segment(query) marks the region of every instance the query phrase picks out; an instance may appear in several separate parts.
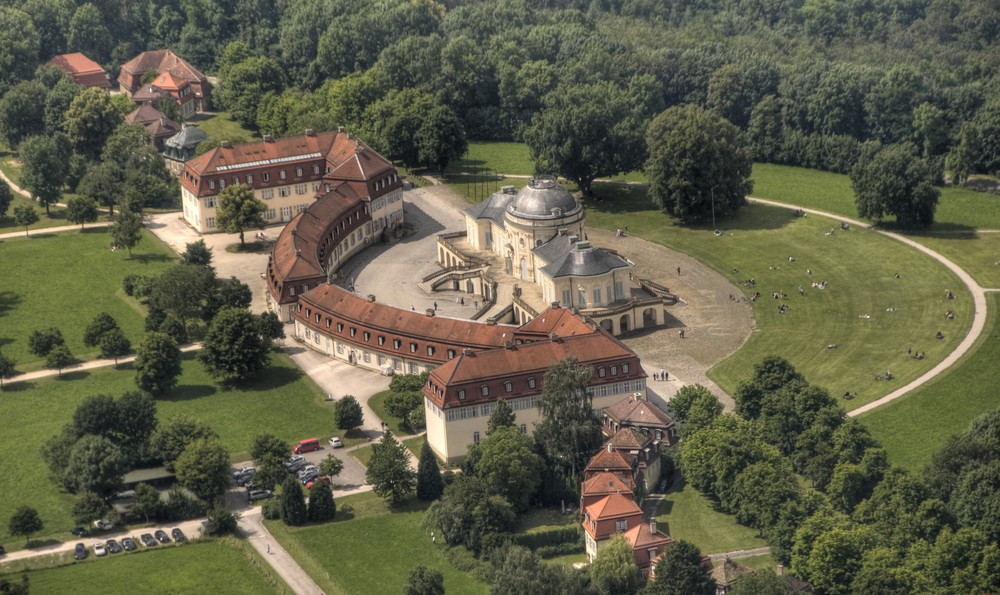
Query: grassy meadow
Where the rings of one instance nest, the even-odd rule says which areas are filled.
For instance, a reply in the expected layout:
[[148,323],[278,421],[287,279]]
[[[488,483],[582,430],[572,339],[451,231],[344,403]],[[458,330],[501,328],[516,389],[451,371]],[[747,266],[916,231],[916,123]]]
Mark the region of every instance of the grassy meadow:
[[[74,496],[60,492],[50,478],[40,453],[48,438],[57,434],[70,421],[77,406],[88,396],[98,394],[119,395],[134,388],[134,372],[129,364],[121,369],[105,368],[64,374],[61,379],[53,377],[31,382],[15,382],[8,384],[0,399],[0,418],[8,422],[7,430],[0,435],[0,452],[4,453],[5,472],[0,475],[0,492],[7,496],[0,501],[0,519],[7,519],[18,505],[29,504],[38,510],[46,528],[38,535],[55,535],[60,539],[69,539],[68,530],[73,526],[71,512]],[[232,386],[220,386],[211,379],[193,354],[185,354],[182,374],[175,389],[157,400],[159,420],[180,414],[204,422],[213,428],[236,460],[246,460],[251,439],[258,433],[269,432],[291,444],[305,437],[330,435],[334,429],[329,407],[324,405],[325,394],[284,355],[275,352],[268,371],[258,380]],[[10,549],[23,547],[23,540],[11,539],[5,523],[0,526],[0,541]]]
[[[488,587],[453,567],[443,553],[443,539],[432,544],[429,530],[422,528],[421,524],[427,504],[414,501],[390,511],[379,497],[370,492],[337,499],[337,516],[332,523],[301,527],[288,527],[279,521],[266,521],[268,528],[326,593],[401,593],[410,570],[420,564],[443,572],[445,591],[450,594],[486,594]],[[352,511],[345,514],[344,505],[349,505]]]
[[[160,547],[153,550],[141,549],[97,559],[92,554],[82,562],[74,562],[67,556],[67,565],[27,572],[32,593],[78,592],[93,593],[155,592],[160,593],[231,593],[256,594],[291,593],[290,589],[251,548],[247,543],[230,540],[192,542],[182,546]],[[1,576],[19,584],[21,573]]]
[[734,517],[718,510],[714,502],[689,485],[681,478],[676,481],[667,492],[658,509],[656,519],[660,529],[675,539],[684,539],[696,545],[705,554],[723,553],[767,546],[766,542],[758,536],[756,530],[738,524]]
[[199,119],[193,122],[197,127],[207,134],[214,140],[220,141],[227,140],[234,141],[240,138],[251,141],[258,137],[255,133],[242,127],[239,123],[233,120],[231,115],[227,112],[217,112],[203,119]]
[[0,350],[15,361],[20,372],[44,368],[44,361],[27,351],[27,339],[32,331],[52,327],[60,329],[71,352],[77,359],[94,359],[100,354],[96,348],[85,347],[82,342],[83,331],[95,315],[103,311],[115,318],[135,347],[144,334],[144,317],[123,299],[121,281],[127,274],[158,275],[176,261],[173,252],[150,232],[143,230],[143,237],[130,259],[126,251],[111,252],[111,240],[106,228],[93,228],[83,232],[33,233],[30,238],[18,237],[0,240],[0,270],[4,281],[0,289]]

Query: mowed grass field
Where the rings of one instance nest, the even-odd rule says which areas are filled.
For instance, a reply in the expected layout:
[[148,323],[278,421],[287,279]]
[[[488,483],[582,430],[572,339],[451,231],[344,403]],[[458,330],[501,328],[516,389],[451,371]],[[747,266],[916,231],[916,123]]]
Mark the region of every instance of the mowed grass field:
[[767,546],[766,542],[758,536],[755,530],[738,524],[734,517],[718,510],[712,501],[690,486],[681,478],[669,489],[659,506],[656,519],[660,529],[675,539],[684,539],[696,545],[705,554],[716,554]]
[[234,142],[239,138],[251,141],[257,138],[256,134],[242,127],[239,123],[234,121],[228,112],[218,112],[208,117],[194,122],[197,127],[207,134],[213,139],[218,141],[229,140]]
[[1000,306],[1000,293],[987,293],[989,317],[985,332],[974,350],[947,373],[900,399],[880,408],[862,415],[860,419],[887,450],[893,462],[914,471],[921,469],[952,435],[962,432],[974,417],[1000,407],[1000,368],[997,364],[1000,360],[1000,317],[997,313]]
[[969,273],[980,286],[986,288],[1000,288],[1000,266],[996,263],[1000,262],[1000,233],[965,232],[926,234],[910,234],[909,238],[943,255]]
[[[247,545],[230,540],[189,543],[183,546],[165,547],[119,554],[98,559],[91,553],[85,561],[64,566],[28,572],[31,593],[143,593],[225,593],[258,594],[291,593],[290,589]],[[19,585],[21,574],[11,574],[3,577]]]
[[92,359],[98,356],[99,350],[83,346],[82,337],[85,327],[102,310],[115,318],[135,347],[144,334],[144,318],[121,298],[121,281],[127,274],[158,275],[176,261],[170,248],[144,229],[142,239],[130,259],[127,251],[110,251],[111,239],[105,227],[83,231],[54,233],[34,232],[29,239],[22,236],[0,240],[0,351],[15,360],[19,372],[43,368],[45,362],[28,351],[27,340],[32,331],[52,327],[60,329],[71,352],[77,359]]
[[[401,593],[405,585],[408,573],[419,564],[438,570],[443,574],[445,591],[450,594],[486,594],[489,587],[453,567],[443,554],[443,540],[432,543],[429,530],[420,526],[427,504],[415,500],[391,512],[373,492],[337,499],[337,516],[333,522],[316,526],[288,527],[279,521],[266,521],[268,528],[326,593]],[[354,510],[347,515],[342,511],[348,504]]]
[[[844,403],[848,409],[876,399],[924,373],[955,347],[971,323],[971,298],[956,277],[936,261],[900,243],[863,229],[826,235],[834,223],[822,217],[795,217],[790,210],[762,205],[749,205],[719,225],[726,233],[718,238],[707,228],[682,227],[648,203],[643,187],[600,183],[597,190],[603,201],[587,203],[588,225],[609,229],[628,226],[630,233],[690,255],[732,280],[745,296],[760,291],[761,297],[753,305],[757,328],[744,346],[735,354],[712,369],[709,375],[732,395],[739,382],[751,376],[753,366],[772,353],[786,358],[811,382],[827,388],[833,394],[856,393],[858,398]],[[895,378],[889,382],[873,380],[876,373],[891,370]],[[907,348],[927,353],[923,361],[908,357]],[[827,289],[813,289],[811,283],[828,282]],[[954,310],[956,320],[944,320],[946,310]],[[777,301],[770,294],[783,291],[788,297]],[[751,278],[757,282],[752,288],[739,284]],[[790,307],[784,314],[777,313],[779,303]],[[943,341],[933,338],[938,330],[944,333]],[[949,288],[958,299],[945,299]],[[803,286],[804,296],[799,295],[797,287]]]
[[[69,423],[77,406],[89,395],[108,394],[117,398],[126,391],[135,390],[134,372],[129,365],[123,369],[103,368],[63,375],[63,379],[49,378],[37,381],[11,383],[0,395],[0,419],[5,420],[6,428],[0,435],[0,451],[3,455],[4,472],[0,474],[0,519],[8,519],[17,506],[27,504],[37,508],[46,528],[35,537],[54,535],[61,539],[71,539],[67,531],[74,526],[71,515],[74,496],[60,492],[52,480],[40,453],[47,441]],[[236,460],[246,460],[251,438],[260,433],[271,433],[291,444],[305,437],[331,435],[334,429],[329,407],[324,405],[325,394],[283,354],[273,354],[271,367],[260,379],[231,387],[218,386],[191,353],[185,355],[182,374],[175,389],[157,400],[160,421],[179,414],[204,422],[214,429]],[[0,524],[0,541],[9,549],[23,547],[24,540],[12,538],[5,522]]]

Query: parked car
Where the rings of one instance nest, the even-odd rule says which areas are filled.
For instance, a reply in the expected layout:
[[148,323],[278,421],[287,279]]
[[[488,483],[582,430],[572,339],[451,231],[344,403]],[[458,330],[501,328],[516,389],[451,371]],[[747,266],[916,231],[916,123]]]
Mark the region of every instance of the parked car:
[[300,476],[299,480],[303,485],[311,483],[319,477],[319,472],[314,470],[305,475]]
[[233,473],[233,478],[237,479],[241,476],[249,474],[251,475],[256,472],[256,468],[251,466],[247,466],[249,467],[244,467],[238,470]]
[[182,542],[187,540],[185,535],[180,528],[174,528],[171,533],[173,539],[177,542]]
[[140,535],[140,539],[144,545],[148,547],[152,547],[158,545],[158,543],[154,537],[150,533]]
[[103,556],[107,555],[107,551],[106,546],[104,542],[96,542],[93,546],[94,551],[96,556]]
[[97,529],[102,530],[106,530],[104,531],[110,530],[115,526],[110,520],[100,519],[102,520],[97,520],[93,522],[93,526]]
[[122,548],[116,540],[112,539],[107,541],[106,547],[109,553],[114,554],[120,553],[122,550]]
[[339,437],[334,436],[329,439],[329,443],[332,448],[342,448],[344,445]]
[[301,469],[306,465],[305,458],[300,455],[294,455],[287,460],[284,464],[286,468],[291,472],[296,472]]
[[260,500],[268,499],[272,497],[272,492],[268,490],[253,490],[248,493],[248,498],[249,502],[254,502]]
[[76,527],[71,530],[71,534],[78,537],[82,537],[89,536],[90,532],[86,529],[82,527]]
[[83,543],[76,543],[74,553],[74,558],[77,560],[81,560],[87,558],[87,549]]
[[137,546],[134,540],[130,537],[122,538],[122,546],[125,551],[131,551],[136,550]]
[[310,464],[306,466],[299,471],[298,470],[297,477],[300,479],[310,474],[318,471],[318,466]]
[[244,486],[248,483],[252,481],[255,476],[255,472],[250,472],[239,476],[235,478],[235,483],[239,486]]
[[299,455],[303,453],[318,450],[321,448],[318,438],[312,438],[300,441],[292,449],[294,454]]
[[320,476],[306,483],[305,486],[308,489],[312,487],[316,481],[320,481],[324,482],[329,485],[333,486],[333,481],[331,476]]
[[168,543],[171,541],[168,535],[165,531],[161,530],[155,530],[154,537],[161,543]]

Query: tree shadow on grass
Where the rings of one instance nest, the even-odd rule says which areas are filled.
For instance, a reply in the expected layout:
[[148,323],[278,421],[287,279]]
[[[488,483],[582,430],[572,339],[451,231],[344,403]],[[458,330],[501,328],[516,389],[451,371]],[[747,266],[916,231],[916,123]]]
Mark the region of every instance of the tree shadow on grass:
[[160,253],[156,254],[134,254],[127,259],[137,261],[143,264],[147,264],[153,262],[169,262],[175,260],[171,256]]
[[107,227],[85,227],[79,231],[80,233],[87,234],[105,234],[109,232]]
[[5,315],[7,311],[12,309],[21,303],[22,300],[20,295],[12,291],[0,291],[0,316]]
[[216,387],[209,385],[178,385],[167,394],[158,398],[158,400],[173,402],[177,402],[198,399],[210,396],[218,392]]
[[2,391],[0,391],[0,394],[10,392],[20,392],[34,389],[37,385],[35,383],[28,381],[13,381],[5,380]]
[[304,373],[298,368],[281,367],[271,366],[263,371],[258,377],[241,381],[227,382],[222,384],[226,389],[241,392],[264,392],[279,388],[297,381],[303,377]]
[[91,373],[87,370],[78,370],[74,371],[64,372],[61,374],[56,376],[56,380],[63,380],[67,381],[78,380],[83,379],[89,377]]
[[33,539],[28,542],[25,549],[30,549],[49,548],[58,546],[62,544],[62,541],[52,538],[48,539]]

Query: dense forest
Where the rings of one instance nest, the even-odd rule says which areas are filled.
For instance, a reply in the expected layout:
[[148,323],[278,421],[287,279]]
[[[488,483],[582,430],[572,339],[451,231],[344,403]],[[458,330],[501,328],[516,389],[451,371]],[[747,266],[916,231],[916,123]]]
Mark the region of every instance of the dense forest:
[[[741,129],[753,159],[845,172],[862,156],[866,142],[906,145],[913,153],[961,181],[971,173],[1000,174],[1000,54],[1000,3],[995,0],[675,0],[502,0],[495,2],[412,0],[99,0],[13,0],[0,9],[0,93],[32,77],[36,66],[61,52],[81,51],[106,66],[113,79],[120,64],[142,50],[167,47],[221,80],[217,102],[247,127],[277,135],[340,125],[367,132],[376,146],[384,137],[424,133],[484,140],[525,140],[545,133],[535,115],[569,106],[586,116],[563,122],[584,135],[606,127],[601,114],[615,116],[609,149],[628,154],[605,168],[638,170],[646,158],[642,136],[649,121],[669,106],[691,103],[713,110]],[[420,141],[390,152],[398,160],[442,165],[455,155],[421,151]]]

